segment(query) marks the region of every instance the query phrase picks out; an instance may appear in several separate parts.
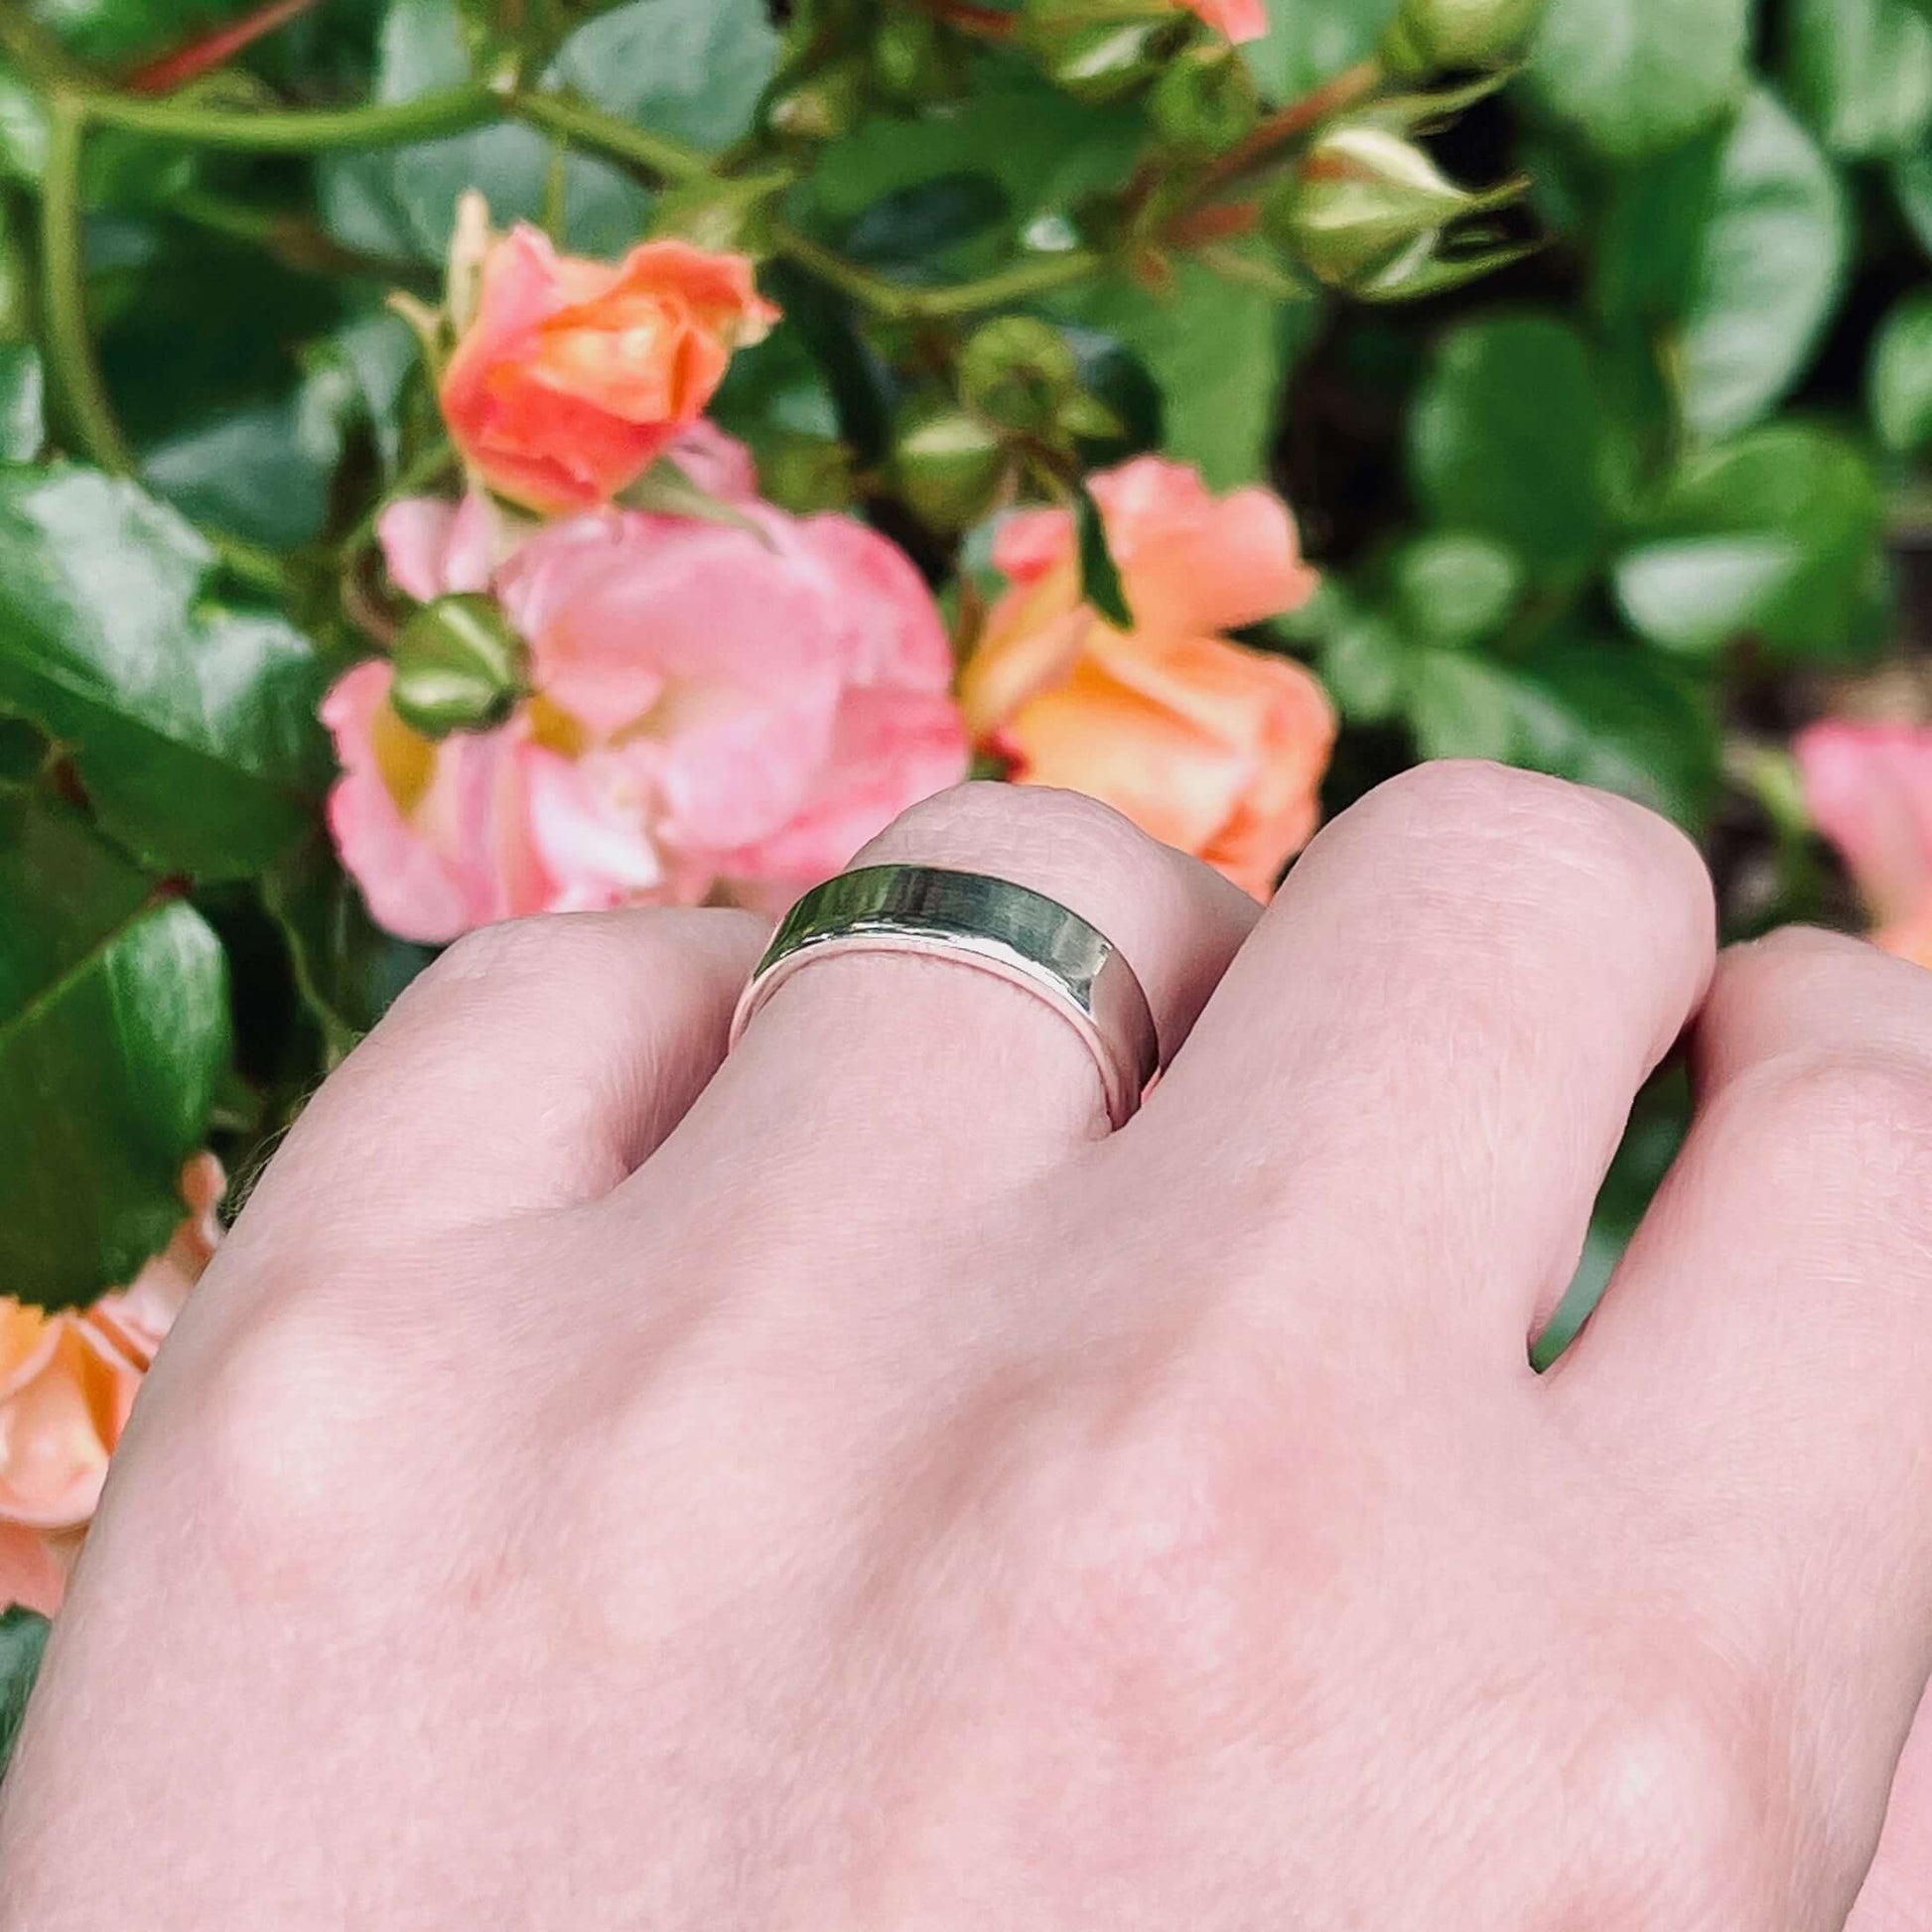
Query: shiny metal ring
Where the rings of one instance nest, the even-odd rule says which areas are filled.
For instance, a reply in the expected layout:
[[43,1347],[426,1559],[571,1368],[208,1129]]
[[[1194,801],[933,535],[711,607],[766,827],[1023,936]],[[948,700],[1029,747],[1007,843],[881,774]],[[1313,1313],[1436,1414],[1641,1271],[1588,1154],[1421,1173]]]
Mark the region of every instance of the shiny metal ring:
[[1040,997],[1068,1022],[1084,1042],[1100,1075],[1109,1119],[1116,1129],[1132,1116],[1159,1066],[1158,1036],[1145,992],[1130,965],[1111,940],[1084,918],[1039,893],[1001,879],[962,871],[903,865],[880,865],[841,874],[802,896],[782,920],[738,1003],[729,1037],[734,1047],[752,1019],[784,981],[810,961],[836,953],[877,952],[931,955],[984,971]]

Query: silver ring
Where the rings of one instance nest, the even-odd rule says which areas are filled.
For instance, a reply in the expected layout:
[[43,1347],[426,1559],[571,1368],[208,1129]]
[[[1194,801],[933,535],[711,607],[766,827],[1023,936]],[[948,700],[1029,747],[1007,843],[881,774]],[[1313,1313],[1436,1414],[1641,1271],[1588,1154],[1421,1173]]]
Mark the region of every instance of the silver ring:
[[733,1018],[729,1042],[735,1047],[752,1019],[783,982],[810,961],[835,953],[870,952],[925,954],[967,965],[1038,995],[1069,1023],[1087,1047],[1101,1079],[1108,1117],[1116,1129],[1132,1116],[1159,1067],[1158,1035],[1145,991],[1120,950],[1091,923],[1049,897],[1009,881],[968,872],[906,865],[881,865],[840,874],[804,895],[785,915],[745,989]]

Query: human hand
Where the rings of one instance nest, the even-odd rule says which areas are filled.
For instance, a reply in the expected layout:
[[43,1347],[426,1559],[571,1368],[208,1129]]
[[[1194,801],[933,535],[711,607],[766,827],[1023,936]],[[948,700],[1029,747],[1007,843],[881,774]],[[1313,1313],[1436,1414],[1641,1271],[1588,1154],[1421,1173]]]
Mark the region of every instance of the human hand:
[[[1879,1863],[1864,1878],[1932,1647],[1932,978],[1854,941],[1789,933],[1713,961],[1709,883],[1677,833],[1623,802],[1517,772],[1444,764],[1397,778],[1322,833],[1264,918],[1213,875],[1072,795],[972,786],[915,808],[866,856],[996,873],[1072,904],[1120,942],[1150,994],[1173,1065],[1138,1117],[1108,1136],[1085,1052],[1045,1004],[945,961],[823,959],[778,991],[722,1067],[727,1017],[762,935],[730,911],[632,912],[503,925],[462,942],[412,990],[307,1111],[198,1292],[143,1397],[55,1642],[0,1817],[3,1932],[258,1928],[936,1928],[1826,1931],[1894,1932],[1932,1928],[1932,1737],[1908,1759]],[[1565,1284],[1632,1093],[1701,1003],[1695,1132],[1588,1330],[1548,1377],[1529,1372],[1523,1343]]]

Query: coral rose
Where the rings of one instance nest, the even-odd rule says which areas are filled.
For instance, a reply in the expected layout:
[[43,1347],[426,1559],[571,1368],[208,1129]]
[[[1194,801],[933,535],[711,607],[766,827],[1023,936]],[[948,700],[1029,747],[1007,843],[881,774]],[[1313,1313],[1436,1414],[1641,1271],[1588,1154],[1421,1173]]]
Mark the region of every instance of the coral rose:
[[214,1213],[226,1181],[212,1155],[202,1155],[184,1170],[183,1193],[190,1212],[165,1251],[150,1261],[127,1288],[107,1295],[85,1311],[49,1313],[9,1299],[0,1299],[0,1607],[17,1602],[51,1615],[64,1594],[67,1574],[96,1505],[109,1457],[118,1443],[145,1373],[188,1293],[212,1254],[220,1230]]
[[1839,850],[1877,922],[1872,938],[1885,949],[1932,967],[1932,727],[1827,721],[1802,730],[1793,742],[1807,804],[1820,831]]
[[703,410],[724,374],[735,346],[761,338],[778,313],[756,294],[750,260],[668,239],[640,244],[615,265],[557,254],[542,232],[521,223],[492,244],[484,260],[479,308],[443,372],[440,402],[453,437],[474,474],[504,496],[542,513],[561,513],[601,504],[636,479]]
[[1233,43],[1239,44],[1260,39],[1268,33],[1270,24],[1266,0],[1181,0],[1185,8]]
[[[834,872],[903,808],[964,775],[966,736],[950,691],[952,657],[932,599],[911,563],[884,537],[843,515],[794,519],[759,502],[740,506],[755,528],[609,509],[549,526],[530,537],[494,575],[494,594],[528,645],[532,693],[500,728],[431,741],[405,727],[387,701],[391,667],[378,659],[350,669],[323,705],[345,772],[330,800],[331,829],[375,918],[395,933],[433,943],[501,916],[641,902],[689,902],[714,895],[771,905]],[[420,595],[476,586],[475,506],[398,504],[380,526],[392,576]]]
[[1108,802],[1158,838],[1201,857],[1256,897],[1266,897],[1286,860],[1308,840],[1317,820],[1316,790],[1334,738],[1335,718],[1320,685],[1304,666],[1232,643],[1217,632],[1298,607],[1312,593],[1317,575],[1301,560],[1293,517],[1272,491],[1249,487],[1216,499],[1190,468],[1148,456],[1091,480],[1135,622],[1129,633],[1114,628],[1081,601],[1074,529],[1067,511],[1026,510],[1008,518],[995,535],[994,562],[1012,584],[995,606],[961,685],[962,704],[975,739],[1012,759],[1015,779],[1075,788]]

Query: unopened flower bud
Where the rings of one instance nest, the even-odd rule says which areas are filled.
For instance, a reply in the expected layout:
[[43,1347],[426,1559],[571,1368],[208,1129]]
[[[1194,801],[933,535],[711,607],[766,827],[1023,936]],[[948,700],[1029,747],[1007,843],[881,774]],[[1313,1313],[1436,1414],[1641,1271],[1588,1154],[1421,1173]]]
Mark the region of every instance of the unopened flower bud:
[[1404,0],[1377,50],[1386,69],[1398,77],[1413,78],[1447,69],[1495,68],[1511,64],[1521,56],[1542,6],[1542,0]]
[[486,729],[506,719],[520,691],[523,646],[498,607],[485,596],[462,594],[446,596],[418,610],[404,624],[394,643],[390,704],[403,722],[424,736],[438,740],[454,732]]
[[851,130],[863,111],[870,68],[864,57],[847,57],[828,64],[780,94],[767,108],[767,122],[778,134],[798,140],[827,141]]
[[895,428],[891,475],[896,490],[919,519],[937,531],[964,529],[989,509],[1007,471],[1007,456],[997,430],[987,421],[940,398],[916,399],[902,410]]
[[1153,76],[1186,31],[1185,17],[1173,9],[1144,0],[1029,0],[1024,16],[1023,39],[1056,84],[1081,97],[1099,100],[1124,92]]
[[1187,152],[1214,153],[1229,148],[1252,130],[1260,116],[1260,100],[1246,63],[1224,43],[1208,42],[1187,49],[1167,64],[1150,91],[1149,106],[1155,123],[1170,145]]
[[1364,119],[1334,124],[1317,139],[1270,208],[1271,224],[1319,280],[1341,287],[1356,287],[1457,218],[1507,204],[1522,193],[1520,182],[1483,194],[1472,194],[1449,180],[1423,150],[1386,127]]
[[957,376],[961,397],[975,412],[1007,428],[1035,432],[1050,422],[1061,404],[1078,389],[1078,364],[1075,352],[1062,334],[1046,322],[1028,316],[1005,316],[982,325],[966,342],[958,357]]

